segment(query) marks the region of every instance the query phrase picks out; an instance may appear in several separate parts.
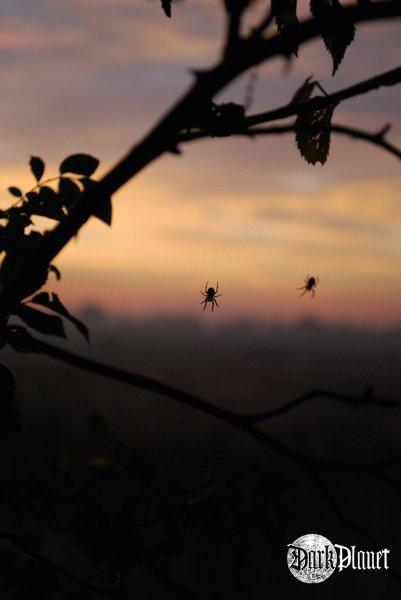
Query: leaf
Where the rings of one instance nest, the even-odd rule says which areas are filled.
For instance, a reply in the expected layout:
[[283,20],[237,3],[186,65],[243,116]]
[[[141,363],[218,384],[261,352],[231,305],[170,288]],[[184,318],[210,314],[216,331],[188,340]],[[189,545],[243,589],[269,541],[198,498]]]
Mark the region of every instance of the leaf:
[[348,47],[354,39],[356,30],[354,25],[350,20],[339,26],[337,21],[342,17],[344,10],[339,0],[311,0],[310,5],[311,11],[314,16],[322,22],[322,26],[326,30],[322,35],[326,48],[332,56],[333,64],[333,75],[335,74],[344,57],[346,51]]
[[66,177],[62,177],[59,182],[59,192],[61,200],[62,205],[69,209],[72,207],[81,194],[81,190],[77,184],[72,180]]
[[171,10],[172,4],[174,0],[161,0],[162,9],[168,18],[171,18]]
[[301,154],[309,163],[315,165],[318,161],[323,165],[326,161],[329,153],[331,133],[330,127],[333,114],[336,104],[331,106],[319,107],[301,114],[297,118],[295,123],[296,139],[296,143]]
[[[87,178],[81,180],[84,190],[92,195],[92,199],[94,206],[92,210],[92,214],[96,217],[110,226],[112,221],[112,204],[110,196],[105,197],[101,187],[97,181],[92,180]],[[94,198],[95,195],[94,190],[97,190],[98,194],[98,198]]]
[[272,12],[275,16],[278,31],[282,31],[286,27],[295,25],[298,21],[296,13],[297,9],[297,0],[272,0],[271,6],[272,8]]
[[69,313],[69,312],[62,303],[56,293],[50,294],[47,292],[41,292],[33,297],[29,302],[43,306],[53,311],[62,316],[68,320],[73,323],[80,333],[84,336],[86,340],[89,340],[89,333],[87,327],[79,320]]
[[94,173],[97,168],[99,164],[99,160],[87,154],[75,154],[70,156],[63,160],[60,166],[60,173],[72,173],[89,177]]
[[65,214],[62,209],[59,196],[53,189],[47,186],[43,186],[37,194],[37,198],[29,203],[31,214],[41,216],[60,221],[64,218]]
[[103,201],[101,206],[93,211],[93,215],[111,227],[112,221],[112,202],[110,197],[109,197]]
[[315,87],[316,83],[315,81],[311,81],[313,76],[309,76],[304,82],[298,89],[295,93],[291,101],[292,104],[300,104],[309,100],[312,94]]
[[[24,236],[20,241],[20,247],[18,251],[8,251],[1,264],[0,273],[0,284],[5,285],[15,271],[20,268],[28,254],[37,243],[37,239],[42,237],[36,232],[30,232],[30,234]],[[43,268],[38,265],[37,270],[33,269],[30,272],[24,279],[21,284],[21,297],[24,298],[33,294],[45,284],[48,276],[48,270],[45,266]]]
[[41,333],[48,335],[52,335],[66,338],[62,320],[60,317],[44,313],[24,304],[20,304],[13,309],[13,314],[19,317],[25,324]]
[[40,181],[44,173],[45,167],[45,165],[43,161],[40,157],[35,156],[31,156],[29,164],[32,172],[34,176],[38,183]]
[[22,191],[17,187],[13,186],[12,186],[8,188],[8,191],[15,197],[21,198],[23,195]]
[[54,273],[57,281],[59,281],[61,278],[61,273],[58,268],[54,265],[50,264],[48,269],[49,271]]

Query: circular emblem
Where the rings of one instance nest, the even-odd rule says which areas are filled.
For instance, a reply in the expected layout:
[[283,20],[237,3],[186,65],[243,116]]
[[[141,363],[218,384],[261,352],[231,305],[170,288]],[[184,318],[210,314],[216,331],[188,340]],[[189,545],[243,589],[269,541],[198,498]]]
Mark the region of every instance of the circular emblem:
[[305,583],[319,583],[327,579],[334,571],[337,565],[337,554],[334,546],[328,539],[321,535],[317,534],[307,534],[296,539],[292,544],[288,544],[287,562],[290,572],[299,580]]

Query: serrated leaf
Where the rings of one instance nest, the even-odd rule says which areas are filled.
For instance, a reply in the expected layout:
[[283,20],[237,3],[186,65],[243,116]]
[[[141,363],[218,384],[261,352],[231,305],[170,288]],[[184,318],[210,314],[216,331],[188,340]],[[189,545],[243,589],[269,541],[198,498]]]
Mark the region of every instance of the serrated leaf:
[[43,161],[40,157],[35,156],[31,156],[29,164],[32,172],[34,176],[38,183],[40,181],[44,173],[45,169],[45,165]]
[[71,173],[79,175],[83,175],[89,177],[95,172],[99,164],[99,160],[88,154],[79,153],[79,154],[70,155],[70,156],[63,160],[60,166],[60,173]]
[[10,186],[8,189],[9,192],[15,197],[21,198],[23,195],[22,191],[17,187],[13,186]]
[[331,106],[319,107],[313,110],[302,113],[298,116],[295,123],[296,139],[297,146],[301,154],[309,163],[315,165],[318,161],[323,165],[326,161],[330,150],[331,128],[331,121],[336,104]]
[[110,197],[102,202],[102,205],[93,212],[93,215],[111,227],[112,219],[112,202]]
[[304,82],[298,89],[295,93],[291,101],[292,104],[299,104],[305,102],[309,100],[314,90],[316,83],[315,81],[311,81],[313,76],[309,76]]
[[84,336],[86,340],[89,340],[89,333],[87,327],[79,320],[69,313],[69,312],[62,303],[56,293],[50,294],[47,292],[41,292],[33,297],[29,302],[40,305],[53,311],[65,318],[75,325],[78,331]]
[[24,304],[20,304],[13,309],[13,314],[19,317],[25,324],[41,333],[48,335],[52,335],[66,338],[62,320],[59,316],[51,315],[35,309]]
[[[345,55],[347,49],[354,39],[356,30],[354,25],[350,20],[340,25],[335,25],[327,32],[321,33],[326,47],[331,55],[333,62],[333,75],[335,74]],[[310,4],[311,12],[317,19],[321,20],[326,31],[330,23],[336,23],[342,16],[344,12],[344,8],[338,0],[311,0]]]

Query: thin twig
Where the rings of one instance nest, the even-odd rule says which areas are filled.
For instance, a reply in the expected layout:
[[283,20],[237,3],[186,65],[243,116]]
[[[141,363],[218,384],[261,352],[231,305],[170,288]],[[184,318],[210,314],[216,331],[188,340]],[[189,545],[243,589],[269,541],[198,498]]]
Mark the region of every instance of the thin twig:
[[[330,127],[326,128],[320,126],[312,127],[302,126],[302,131],[323,131],[326,129],[335,133],[356,139],[362,140],[381,148],[401,160],[401,149],[386,140],[382,132],[375,132],[371,133],[366,131],[345,125],[333,123]],[[296,132],[296,128],[295,123],[287,125],[251,128],[241,130],[233,131],[232,135],[254,138],[259,136],[280,135]],[[178,138],[176,143],[183,143],[200,140],[209,137],[209,134],[202,131],[197,131],[181,134]],[[301,128],[297,127],[298,131]]]
[[354,396],[340,392],[335,392],[327,390],[314,390],[309,392],[302,394],[280,406],[254,414],[242,414],[241,416],[250,422],[255,423],[259,422],[282,415],[303,404],[317,398],[326,398],[346,405],[354,409],[358,409],[362,407],[375,407],[387,409],[401,409],[401,402],[389,399],[379,399],[374,397],[370,394],[366,394],[359,396]]
[[299,103],[292,103],[271,110],[251,115],[245,118],[245,127],[250,127],[255,125],[283,119],[310,111],[316,108],[321,108],[333,105],[380,88],[386,86],[394,86],[401,82],[401,67],[396,68],[388,71],[328,95],[322,96],[316,96],[305,102]]

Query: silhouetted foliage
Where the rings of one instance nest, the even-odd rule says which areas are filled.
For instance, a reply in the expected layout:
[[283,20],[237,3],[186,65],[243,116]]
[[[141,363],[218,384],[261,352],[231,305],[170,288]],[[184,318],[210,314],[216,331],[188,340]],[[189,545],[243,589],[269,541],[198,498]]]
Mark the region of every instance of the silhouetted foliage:
[[[322,35],[326,47],[333,59],[333,75],[334,75],[345,55],[347,49],[354,39],[356,30],[354,25],[350,20],[343,25],[329,32]],[[334,20],[342,14],[343,8],[339,0],[311,0],[311,11],[314,16],[321,20],[323,25],[329,24],[331,20]]]
[[330,127],[335,105],[322,108],[317,108],[310,112],[303,113],[298,116],[295,124],[297,145],[303,157],[310,163],[314,165],[319,162],[323,165],[326,161],[329,153],[331,132]]

